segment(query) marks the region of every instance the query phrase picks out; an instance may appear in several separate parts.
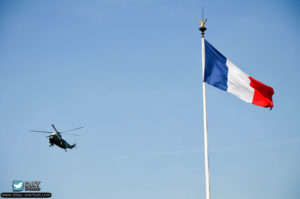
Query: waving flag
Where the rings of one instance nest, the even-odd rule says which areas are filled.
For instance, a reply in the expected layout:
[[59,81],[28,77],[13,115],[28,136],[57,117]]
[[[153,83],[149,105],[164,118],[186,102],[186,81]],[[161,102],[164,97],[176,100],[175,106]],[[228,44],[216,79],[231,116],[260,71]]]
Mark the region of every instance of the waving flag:
[[270,107],[271,110],[273,106],[272,96],[274,92],[273,88],[266,85],[256,80],[242,71],[228,59],[215,49],[210,43],[205,40],[205,65],[204,82],[235,95],[246,102],[254,104],[259,106],[266,107]]

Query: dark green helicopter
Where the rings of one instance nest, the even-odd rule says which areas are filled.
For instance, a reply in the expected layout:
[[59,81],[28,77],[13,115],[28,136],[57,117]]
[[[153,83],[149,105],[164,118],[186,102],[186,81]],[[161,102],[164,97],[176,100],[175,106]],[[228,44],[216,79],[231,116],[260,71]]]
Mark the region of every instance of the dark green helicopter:
[[75,144],[70,145],[68,142],[63,139],[62,138],[61,134],[64,134],[78,136],[78,134],[76,134],[64,133],[67,132],[77,130],[82,128],[84,127],[80,127],[64,131],[59,132],[53,124],[52,125],[54,132],[48,131],[43,131],[31,130],[31,132],[46,133],[50,133],[50,135],[46,137],[50,138],[49,139],[49,143],[50,143],[49,147],[52,147],[54,144],[63,149],[65,149],[66,152],[68,147],[70,149],[71,149],[75,147],[77,145]]

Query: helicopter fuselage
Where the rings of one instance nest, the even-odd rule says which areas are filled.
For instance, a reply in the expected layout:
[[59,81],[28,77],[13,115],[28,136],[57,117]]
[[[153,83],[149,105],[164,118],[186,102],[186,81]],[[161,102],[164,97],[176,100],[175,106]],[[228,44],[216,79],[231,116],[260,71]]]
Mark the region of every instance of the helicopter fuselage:
[[49,136],[49,140],[50,146],[56,145],[61,148],[65,149],[69,148],[72,149],[75,145],[76,144],[71,145],[66,141],[63,139],[62,139],[61,135],[60,135],[54,134],[56,135],[51,135]]

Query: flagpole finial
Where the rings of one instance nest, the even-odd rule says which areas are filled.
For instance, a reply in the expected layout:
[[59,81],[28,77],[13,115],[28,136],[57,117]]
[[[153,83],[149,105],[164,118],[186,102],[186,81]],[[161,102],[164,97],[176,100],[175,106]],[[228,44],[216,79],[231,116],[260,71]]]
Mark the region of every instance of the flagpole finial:
[[207,19],[203,20],[205,21],[199,20],[201,24],[200,28],[198,29],[202,32],[202,36],[204,39],[204,33],[206,29],[205,24],[207,21]]

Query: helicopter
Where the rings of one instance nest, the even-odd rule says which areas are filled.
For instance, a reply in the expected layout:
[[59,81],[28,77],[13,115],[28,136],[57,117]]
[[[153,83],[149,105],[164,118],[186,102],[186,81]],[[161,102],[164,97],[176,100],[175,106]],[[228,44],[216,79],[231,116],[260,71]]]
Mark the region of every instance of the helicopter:
[[67,152],[67,148],[72,149],[76,146],[76,144],[72,144],[72,145],[68,143],[68,142],[63,139],[61,134],[71,135],[78,136],[78,134],[76,134],[64,133],[67,132],[77,130],[78,130],[84,127],[80,127],[64,131],[58,131],[54,125],[55,124],[51,124],[51,125],[54,130],[54,132],[48,131],[42,131],[34,130],[30,130],[30,132],[45,133],[49,133],[50,135],[45,137],[49,138],[49,143],[50,143],[49,147],[56,145],[61,148],[66,150],[65,151]]

